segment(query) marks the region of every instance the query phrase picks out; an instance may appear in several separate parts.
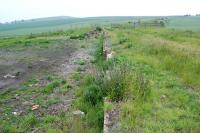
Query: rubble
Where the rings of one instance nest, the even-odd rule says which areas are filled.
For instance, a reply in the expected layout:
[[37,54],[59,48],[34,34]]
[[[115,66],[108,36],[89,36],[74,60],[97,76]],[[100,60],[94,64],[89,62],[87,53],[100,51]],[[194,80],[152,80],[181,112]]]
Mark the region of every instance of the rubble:
[[16,76],[9,74],[2,76],[6,79],[9,78],[14,79],[12,78],[16,78]]
[[39,105],[33,105],[31,110],[33,111],[38,109],[39,107]]

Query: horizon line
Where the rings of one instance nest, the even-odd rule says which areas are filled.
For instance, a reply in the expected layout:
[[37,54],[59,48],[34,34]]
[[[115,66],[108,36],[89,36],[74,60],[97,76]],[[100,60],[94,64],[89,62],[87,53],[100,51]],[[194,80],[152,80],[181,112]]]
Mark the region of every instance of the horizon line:
[[132,16],[128,15],[126,16],[125,14],[124,16],[120,15],[119,16],[115,15],[107,16],[90,16],[80,17],[63,15],[57,16],[52,16],[40,17],[36,18],[38,17],[33,18],[23,19],[18,19],[9,21],[1,22],[0,20],[0,24],[5,24],[14,22],[23,21],[28,21],[40,19],[50,18],[63,17],[67,17],[77,19],[91,18],[95,18],[108,17],[169,17],[184,16],[188,16],[186,15],[191,16],[196,16],[200,15],[200,14],[196,13],[198,14],[186,14],[182,15],[184,14],[180,15],[136,15]]

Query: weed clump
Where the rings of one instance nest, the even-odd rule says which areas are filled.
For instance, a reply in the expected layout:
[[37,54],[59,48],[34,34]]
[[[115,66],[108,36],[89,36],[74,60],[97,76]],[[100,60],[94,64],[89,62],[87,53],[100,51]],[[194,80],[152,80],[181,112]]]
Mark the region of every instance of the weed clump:
[[85,34],[81,34],[79,35],[72,35],[71,34],[70,39],[77,39],[81,40],[85,39],[86,35]]
[[99,32],[103,31],[102,30],[102,28],[100,27],[96,27],[95,30]]
[[21,128],[25,131],[26,131],[31,128],[35,126],[33,125],[36,125],[38,121],[35,115],[33,114],[29,114],[28,116],[24,117],[24,118],[21,122]]
[[80,65],[85,65],[85,61],[83,60],[81,60],[77,63]]
[[54,81],[46,86],[43,90],[43,93],[48,93],[46,94],[52,93],[55,88],[60,86],[60,82],[61,81],[58,80]]
[[150,90],[148,82],[141,74],[134,70],[132,68],[129,64],[122,61],[116,60],[118,59],[113,59],[113,60],[104,64],[99,68],[99,67],[94,70],[93,75],[87,76],[84,77],[80,85],[82,89],[79,90],[79,96],[80,98],[75,105],[78,108],[82,110],[86,113],[86,120],[90,123],[90,127],[92,130],[92,126],[93,127],[97,129],[94,131],[100,130],[102,129],[103,123],[103,117],[104,117],[103,113],[105,108],[109,110],[112,106],[110,105],[106,107],[104,107],[104,98],[108,98],[110,100],[114,102],[125,101],[128,99],[132,99],[137,100],[135,99],[142,101],[146,100],[150,93]]
[[95,105],[99,102],[102,101],[103,97],[99,88],[97,85],[91,85],[87,87],[85,91],[83,96],[85,101],[89,103],[94,106]]
[[122,38],[119,40],[119,44],[124,44],[122,43],[128,42],[128,38]]

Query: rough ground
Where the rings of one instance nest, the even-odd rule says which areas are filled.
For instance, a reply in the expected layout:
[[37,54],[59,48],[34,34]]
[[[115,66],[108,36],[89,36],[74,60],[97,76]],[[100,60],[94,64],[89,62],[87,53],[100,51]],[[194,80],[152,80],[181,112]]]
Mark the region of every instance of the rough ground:
[[[64,38],[54,38],[46,38],[49,40],[53,39],[53,42],[49,41],[49,44],[44,44],[48,46],[39,46],[35,45],[26,47],[18,45],[14,48],[15,47],[8,48],[4,48],[0,49],[0,97],[1,95],[0,104],[0,128],[4,128],[4,125],[11,125],[7,127],[12,128],[13,127],[21,132],[27,131],[40,132],[45,132],[46,130],[45,125],[42,121],[42,119],[47,119],[50,117],[59,117],[63,112],[68,116],[70,107],[72,103],[75,99],[75,87],[78,82],[73,77],[74,73],[84,73],[87,69],[91,59],[90,56],[91,52],[89,47],[94,43],[95,39],[91,38],[83,40]],[[39,120],[38,124],[44,125],[42,127],[26,128],[22,128],[22,130],[18,127],[22,126],[23,127],[25,123],[22,122],[24,117],[25,120],[30,118],[30,115],[34,115]],[[56,121],[52,124],[56,126],[56,128],[61,129],[60,126],[64,126],[63,123],[67,126],[66,122],[69,118],[64,118],[67,120],[62,120]],[[48,86],[57,81],[60,82],[58,86],[54,87],[52,91],[48,92],[44,92],[45,89],[49,89]],[[3,131],[8,132],[6,126]],[[66,82],[62,83],[62,80]]]
[[[86,49],[81,49],[73,53],[72,54],[70,57],[63,61],[63,65],[62,63],[59,67],[55,67],[54,70],[58,72],[58,74],[62,76],[67,79],[68,82],[71,86],[71,88],[75,88],[76,84],[76,82],[75,80],[71,78],[72,74],[77,71],[78,68],[81,69],[82,72],[86,71],[87,67],[85,66],[90,64],[89,63],[91,58],[91,55],[89,53]],[[54,114],[58,114],[64,111],[67,111],[71,105],[72,103],[75,99],[75,91],[74,89],[70,89],[65,95],[60,95],[60,98],[65,100],[64,101],[64,102],[60,104],[56,105],[55,104],[52,108],[51,106],[50,109],[53,113]],[[85,64],[86,65],[81,65],[77,63],[81,60],[84,60]]]
[[[71,58],[71,54],[77,49],[71,45],[75,42],[69,40],[67,41],[63,41],[61,46],[59,46],[59,43],[48,47],[47,49],[39,48],[41,49],[35,48],[30,48],[23,50],[17,51],[14,49],[4,49],[0,50],[0,89],[8,88],[13,87],[17,87],[17,86],[28,78],[29,78],[33,75],[39,75],[44,72],[50,70],[56,66],[60,66],[60,63],[64,60],[68,58]],[[8,76],[6,78],[6,75],[10,75]]]

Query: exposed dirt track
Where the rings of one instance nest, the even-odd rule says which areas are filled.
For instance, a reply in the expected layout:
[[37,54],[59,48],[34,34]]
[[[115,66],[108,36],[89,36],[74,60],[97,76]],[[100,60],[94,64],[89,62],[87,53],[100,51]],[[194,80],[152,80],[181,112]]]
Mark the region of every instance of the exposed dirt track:
[[[51,115],[57,115],[63,112],[68,111],[73,101],[75,100],[74,87],[76,85],[76,81],[71,78],[73,73],[79,68],[85,72],[86,68],[90,61],[90,55],[88,49],[79,47],[85,43],[91,43],[77,40],[68,40],[70,39],[62,41],[62,44],[54,44],[46,49],[37,49],[37,52],[34,47],[33,50],[26,49],[25,51],[18,51],[18,52],[10,50],[0,50],[1,54],[0,63],[0,88],[3,89],[11,88],[16,89],[19,87],[30,78],[35,77],[40,81],[36,84],[30,84],[29,89],[36,87],[41,87],[45,86],[50,82],[44,78],[48,74],[55,74],[62,77],[67,80],[67,82],[71,87],[68,92],[64,94],[60,94],[59,92],[54,92],[48,97],[51,99],[59,98],[62,102],[48,106],[45,110],[44,108],[40,108],[34,112],[39,116],[44,112]],[[13,101],[13,100],[7,102],[12,105],[17,105],[13,111],[19,113],[22,115],[26,115],[26,111],[28,106],[32,106],[35,98],[40,97],[41,94],[33,94],[31,100],[24,102],[22,96],[17,96],[18,100]],[[80,65],[79,63],[81,60],[84,61],[84,65]]]
[[[37,75],[42,73],[46,71],[52,71],[50,70],[56,67],[54,66],[60,66],[63,61],[69,58],[72,58],[72,54],[76,51],[76,47],[72,46],[73,42],[72,41],[68,41],[66,42],[62,42],[66,44],[61,45],[57,44],[49,47],[50,48],[44,49],[36,49],[34,48],[29,50],[29,49],[23,51],[19,51],[3,50],[5,49],[0,50],[1,55],[0,58],[0,89],[8,88],[12,87],[16,87],[22,82],[33,75]],[[7,76],[5,75],[11,75],[9,76],[5,77]]]

